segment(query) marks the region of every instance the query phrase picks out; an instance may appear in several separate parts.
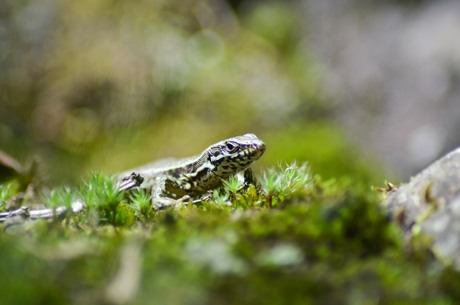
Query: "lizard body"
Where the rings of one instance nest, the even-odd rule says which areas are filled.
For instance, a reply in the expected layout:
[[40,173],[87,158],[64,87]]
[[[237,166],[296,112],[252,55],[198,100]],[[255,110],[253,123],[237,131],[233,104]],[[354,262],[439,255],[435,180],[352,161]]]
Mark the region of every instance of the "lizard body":
[[245,135],[234,137],[221,141],[210,146],[199,155],[181,160],[174,160],[159,166],[152,164],[131,170],[118,176],[118,186],[120,191],[124,191],[135,188],[139,188],[150,189],[152,193],[152,201],[156,207],[168,205],[185,197],[197,199],[209,192],[221,186],[224,180],[226,180],[242,171],[250,171],[249,166],[261,157],[265,150],[265,144],[253,134],[245,134]]

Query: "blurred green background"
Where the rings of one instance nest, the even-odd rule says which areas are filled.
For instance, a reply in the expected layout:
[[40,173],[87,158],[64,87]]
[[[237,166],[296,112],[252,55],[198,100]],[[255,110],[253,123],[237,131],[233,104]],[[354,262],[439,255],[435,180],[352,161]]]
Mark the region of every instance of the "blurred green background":
[[[396,177],[402,180],[460,143],[460,44],[455,43],[460,35],[460,2],[419,0],[384,1],[366,0],[246,0],[143,0],[139,1],[89,0],[0,0],[0,149],[29,167],[33,160],[39,161],[38,177],[49,185],[83,185],[78,188],[39,188],[18,195],[14,184],[0,184],[0,198],[4,204],[3,209],[49,195],[48,203],[61,204],[62,198],[96,193],[87,204],[113,207],[112,226],[107,219],[109,214],[89,209],[61,220],[4,224],[5,234],[0,234],[0,304],[124,304],[179,303],[198,304],[457,304],[460,272],[434,262],[429,241],[418,235],[413,243],[404,243],[405,237],[380,209],[380,197],[368,187]],[[273,208],[261,206],[266,200],[242,197],[231,206],[209,203],[138,216],[139,204],[128,205],[116,189],[90,179],[80,180],[94,170],[111,174],[164,157],[183,157],[197,154],[214,141],[248,132],[256,133],[268,146],[265,155],[254,165],[258,175],[279,164],[309,161],[312,173],[302,192]],[[5,167],[16,165],[0,153],[0,181]]]
[[327,177],[353,175],[379,182],[383,181],[378,160],[363,154],[349,142],[341,127],[332,119],[334,104],[323,93],[321,69],[311,54],[308,31],[300,25],[304,17],[292,1],[196,1],[192,0],[148,1],[63,1],[45,0],[27,1],[5,0],[0,3],[0,148],[27,165],[35,158],[39,163],[39,175],[53,185],[73,183],[92,170],[113,173],[164,157],[183,157],[199,153],[210,144],[227,137],[252,132],[265,141],[268,148],[258,167],[274,166],[278,162],[309,161],[314,171]]

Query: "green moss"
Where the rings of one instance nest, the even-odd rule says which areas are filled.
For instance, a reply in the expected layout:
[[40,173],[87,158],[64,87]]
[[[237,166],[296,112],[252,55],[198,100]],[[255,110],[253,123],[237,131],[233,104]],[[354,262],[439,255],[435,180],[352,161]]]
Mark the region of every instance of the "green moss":
[[71,206],[71,203],[77,199],[78,194],[74,191],[67,187],[60,187],[52,190],[51,191],[49,195],[45,198],[45,205],[52,208],[55,208],[59,206],[64,206],[68,208],[72,207]]
[[[149,203],[149,194],[140,191],[124,198],[114,191],[114,180],[97,173],[83,184],[80,192],[69,190],[53,192],[66,199],[69,193],[87,199],[88,208],[84,212],[58,220],[35,222],[26,230],[0,235],[0,272],[2,304],[15,304],[19,302],[57,304],[96,304],[107,302],[111,298],[108,288],[122,275],[141,285],[130,298],[130,304],[148,304],[152,302],[200,304],[452,304],[458,297],[456,289],[459,276],[457,271],[442,266],[429,255],[429,246],[421,237],[408,246],[403,244],[403,235],[380,209],[378,197],[367,186],[346,178],[325,181],[310,172],[309,167],[293,164],[265,171],[260,187],[238,185],[236,181],[231,182],[219,192],[215,192],[212,200],[198,205],[189,204],[154,212]],[[52,205],[57,204],[58,195],[52,195]]]
[[87,181],[81,191],[81,194],[86,204],[89,213],[96,213],[98,220],[102,223],[108,223],[114,225],[123,225],[127,219],[131,218],[130,215],[124,215],[127,213],[127,209],[120,207],[123,197],[121,193],[117,189],[116,184],[113,178],[106,177],[99,173],[93,173],[88,183]]

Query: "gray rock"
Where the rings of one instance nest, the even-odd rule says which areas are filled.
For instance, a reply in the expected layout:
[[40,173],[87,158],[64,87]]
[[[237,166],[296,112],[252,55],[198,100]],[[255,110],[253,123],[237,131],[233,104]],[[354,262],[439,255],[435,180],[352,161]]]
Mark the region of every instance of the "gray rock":
[[460,148],[458,148],[440,159],[412,178],[410,182],[403,185],[391,194],[383,203],[393,217],[406,232],[410,237],[415,230],[419,230],[433,238],[433,250],[439,257],[448,262],[452,262],[456,267],[460,267]]

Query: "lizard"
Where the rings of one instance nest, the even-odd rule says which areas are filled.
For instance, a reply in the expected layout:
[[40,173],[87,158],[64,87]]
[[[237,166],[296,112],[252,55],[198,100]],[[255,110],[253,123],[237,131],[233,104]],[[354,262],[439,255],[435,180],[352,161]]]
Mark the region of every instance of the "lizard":
[[[151,189],[153,208],[159,209],[192,199],[196,202],[200,202],[209,192],[220,187],[224,181],[242,172],[246,181],[255,183],[254,175],[249,166],[263,155],[266,147],[263,141],[253,134],[245,134],[218,142],[210,146],[197,156],[178,160],[169,159],[152,163],[117,175],[118,189],[121,193],[133,189]],[[55,209],[48,208],[35,210],[30,210],[23,207],[13,211],[0,213],[0,223],[10,219],[12,224],[20,222],[15,218],[33,219],[46,219],[65,215],[70,209],[62,206]],[[82,212],[86,205],[80,198],[71,203],[71,212],[76,213]]]
[[161,165],[157,162],[127,171],[117,176],[118,186],[119,191],[127,191],[133,189],[150,189],[153,207],[159,209],[192,199],[197,201],[222,185],[224,181],[244,171],[245,179],[253,180],[254,176],[249,166],[262,156],[266,148],[265,143],[252,133],[246,134],[226,139],[211,145],[200,154],[193,157],[171,161],[167,159],[166,164]]

